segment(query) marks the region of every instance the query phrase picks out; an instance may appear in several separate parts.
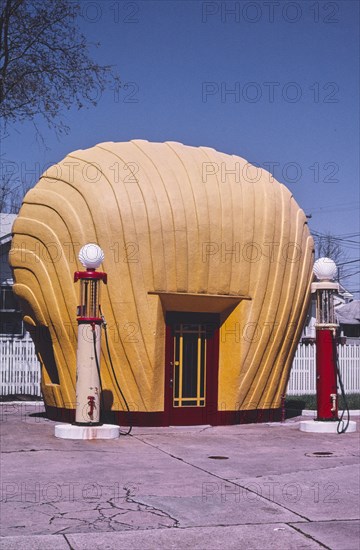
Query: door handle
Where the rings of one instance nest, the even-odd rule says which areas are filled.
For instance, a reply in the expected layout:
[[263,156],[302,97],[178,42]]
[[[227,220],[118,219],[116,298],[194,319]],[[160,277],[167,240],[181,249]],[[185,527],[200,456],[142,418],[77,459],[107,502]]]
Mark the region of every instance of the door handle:
[[172,389],[173,385],[173,379],[170,379],[170,386]]

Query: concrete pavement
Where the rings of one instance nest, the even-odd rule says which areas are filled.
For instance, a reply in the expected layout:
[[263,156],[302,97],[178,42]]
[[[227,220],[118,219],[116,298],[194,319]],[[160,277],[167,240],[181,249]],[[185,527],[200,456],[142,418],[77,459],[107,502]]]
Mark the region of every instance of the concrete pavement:
[[1,546],[4,550],[39,549],[54,550],[123,549],[254,549],[269,550],[306,549],[359,550],[359,433],[337,435],[304,433],[298,430],[298,418],[288,420],[283,424],[267,424],[214,427],[134,428],[131,436],[123,436],[116,440],[77,441],[54,438],[54,423],[44,418],[42,405],[37,403],[2,403],[0,407],[2,439],[1,488]]

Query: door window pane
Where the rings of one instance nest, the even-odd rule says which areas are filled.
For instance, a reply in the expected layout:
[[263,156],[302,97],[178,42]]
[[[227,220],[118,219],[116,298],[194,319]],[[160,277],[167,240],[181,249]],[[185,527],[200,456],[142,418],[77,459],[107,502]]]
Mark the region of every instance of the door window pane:
[[206,378],[205,374],[206,356],[206,326],[202,324],[183,324],[181,323],[174,326],[174,346],[173,377],[174,383],[173,388],[173,403],[174,407],[188,407],[192,406],[201,407],[205,407],[205,382]]

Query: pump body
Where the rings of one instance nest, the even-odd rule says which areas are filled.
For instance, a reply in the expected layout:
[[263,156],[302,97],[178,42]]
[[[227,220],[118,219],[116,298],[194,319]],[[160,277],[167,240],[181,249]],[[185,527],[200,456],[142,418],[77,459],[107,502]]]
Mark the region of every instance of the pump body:
[[316,293],[316,377],[317,399],[317,420],[322,421],[338,421],[337,373],[336,356],[336,331],[338,327],[335,321],[334,305],[333,300],[334,294],[338,289],[338,284],[330,281],[323,281],[312,284],[312,291]]
[[78,331],[77,358],[76,391],[76,409],[75,424],[84,425],[99,425],[100,421],[101,385],[100,376],[101,330],[102,319],[100,313],[100,282],[107,283],[107,274],[89,268],[85,271],[79,271],[74,273],[74,282],[80,281],[80,302],[77,313]]
[[332,329],[316,329],[316,372],[317,378],[316,382],[317,392],[317,420],[327,421],[332,420],[338,420],[337,380],[336,359],[336,350],[334,349],[336,343]]

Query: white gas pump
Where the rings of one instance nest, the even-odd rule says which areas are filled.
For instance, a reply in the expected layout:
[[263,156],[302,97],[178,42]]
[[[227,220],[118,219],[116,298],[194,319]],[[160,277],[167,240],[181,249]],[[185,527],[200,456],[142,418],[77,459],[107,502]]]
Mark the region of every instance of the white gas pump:
[[80,250],[79,259],[87,271],[77,271],[74,275],[74,282],[80,281],[80,298],[77,312],[78,332],[77,357],[76,396],[76,413],[75,422],[79,425],[100,425],[101,391],[100,358],[101,350],[101,330],[102,320],[99,308],[100,302],[101,282],[107,284],[107,273],[96,271],[104,259],[104,253],[98,245],[89,243]]
[[100,301],[101,283],[107,284],[107,273],[96,271],[104,259],[104,253],[96,243],[88,243],[80,249],[79,259],[87,271],[77,271],[74,275],[74,282],[80,282],[80,297],[77,312],[78,333],[76,375],[76,411],[74,424],[59,424],[55,426],[55,436],[60,438],[73,439],[111,439],[119,437],[119,427],[114,425],[100,423],[101,402],[101,376],[100,367],[101,345],[101,326],[103,322],[100,310]]

